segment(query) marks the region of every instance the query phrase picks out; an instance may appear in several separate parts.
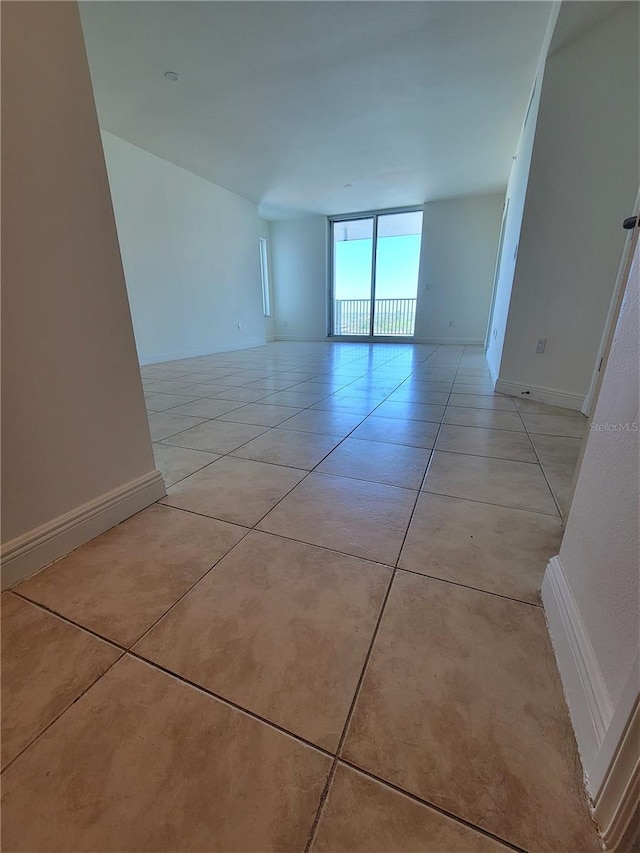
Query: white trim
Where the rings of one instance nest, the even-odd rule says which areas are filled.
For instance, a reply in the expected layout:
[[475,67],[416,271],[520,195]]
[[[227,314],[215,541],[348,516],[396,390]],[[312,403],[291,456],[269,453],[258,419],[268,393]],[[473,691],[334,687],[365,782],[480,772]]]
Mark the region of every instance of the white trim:
[[273,342],[277,340],[277,337],[274,335],[267,335],[266,338],[267,343]]
[[577,411],[583,411],[585,400],[583,395],[565,392],[553,389],[517,383],[498,379],[495,383],[495,391],[504,394],[518,398],[524,398]]
[[498,379],[498,374],[494,372],[493,367],[488,357],[488,349],[485,353],[485,358],[491,377],[493,385],[495,390],[497,385]]
[[573,595],[567,583],[560,558],[555,555],[548,565],[542,585],[542,599],[557,662],[585,774],[585,784],[593,805],[593,816],[598,825],[606,851],[616,851],[624,837],[626,850],[630,840],[629,833],[640,835],[640,827],[632,827],[631,822],[636,814],[640,800],[640,756],[638,748],[640,741],[640,654],[636,654],[628,679],[614,709]]
[[2,590],[10,587],[35,572],[153,503],[166,495],[166,488],[161,472],[154,470],[144,475],[92,500],[77,508],[57,518],[2,545],[0,556],[2,564]]
[[270,318],[272,313],[271,308],[271,294],[269,270],[268,249],[268,242],[266,237],[259,236],[259,253],[260,259],[261,281],[263,304],[263,317]]
[[[488,316],[484,340],[484,349],[486,353],[489,348],[492,334],[496,298],[502,262],[502,255],[510,202],[510,198],[507,192],[509,187],[505,187],[504,197],[501,220],[501,225],[496,260],[494,267],[494,273],[490,308]],[[537,84],[537,77],[535,78],[532,90],[527,113],[527,118],[532,104]],[[527,119],[525,118],[524,127]]]
[[[635,242],[638,238],[638,228],[628,230],[625,240],[625,245],[622,253],[603,331],[588,392],[585,398],[583,413],[589,417],[593,405],[600,373],[604,365],[608,348],[612,337],[619,312],[621,294],[625,286],[634,250]],[[640,185],[632,211],[640,214]]]
[[[640,826],[630,827],[640,801],[640,756],[638,746],[640,742],[640,702],[638,696],[638,658],[636,658],[633,675],[635,683],[635,701],[629,714],[621,699],[613,716],[622,722],[622,731],[617,738],[606,736],[600,752],[609,754],[601,757],[608,759],[606,771],[602,783],[593,799],[593,814],[600,828],[601,835],[607,850],[615,851],[629,828],[636,839],[640,836]],[[603,763],[599,754],[595,765]],[[611,749],[607,748],[614,740],[612,756]],[[625,849],[635,849],[630,843]],[[613,721],[609,731],[616,728]]]
[[566,580],[560,558],[554,555],[549,563],[542,583],[542,600],[566,698],[584,767],[589,768],[599,751],[613,715],[613,707],[597,661],[574,597]]
[[[589,771],[589,790],[596,799],[604,787],[613,762],[631,719],[637,712],[638,698],[640,694],[640,651],[636,656],[623,690],[618,701],[597,757]],[[640,736],[636,743],[636,751],[637,745],[640,741]]]
[[411,336],[391,336],[349,335],[329,335],[328,338],[332,343],[359,343],[371,345],[376,344],[387,344],[412,345],[416,343],[415,339]]
[[367,336],[307,336],[278,334],[268,340],[283,341],[333,342],[364,343],[370,344],[381,343],[395,343],[403,345],[424,344],[436,345],[477,346],[482,347],[483,339],[459,338],[429,338],[407,337],[398,338],[390,337],[383,338],[379,337],[373,339]]
[[323,336],[285,335],[277,334],[274,339],[276,341],[321,342],[330,342],[331,340],[327,335]]
[[178,352],[144,355],[139,355],[139,362],[141,366],[202,356],[263,346],[265,345],[266,338],[256,340],[242,343],[238,343],[222,347],[217,347],[213,349],[209,346],[190,350],[183,350]]
[[484,347],[484,338],[456,338],[414,337],[410,342],[418,344],[445,345],[454,345],[461,346],[463,345]]
[[358,219],[369,218],[378,215],[384,215],[409,212],[422,212],[424,208],[424,203],[419,204],[399,207],[385,208],[377,208],[372,210],[341,214],[335,214],[327,216],[328,221],[332,222],[349,221]]
[[333,311],[334,307],[333,294],[333,259],[332,230],[333,226],[329,217],[325,218],[324,238],[325,242],[324,251],[325,262],[324,275],[325,327],[328,338],[330,334],[333,326]]

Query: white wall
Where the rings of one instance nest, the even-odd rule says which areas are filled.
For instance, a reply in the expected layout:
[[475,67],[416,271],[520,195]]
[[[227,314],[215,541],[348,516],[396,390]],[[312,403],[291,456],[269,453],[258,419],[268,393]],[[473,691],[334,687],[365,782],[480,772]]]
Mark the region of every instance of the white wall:
[[504,232],[492,313],[490,318],[489,339],[486,355],[488,366],[494,381],[499,378],[514,277],[529,175],[544,69],[544,57],[538,66],[530,103],[517,145],[505,195],[504,210]]
[[265,317],[265,334],[267,342],[275,339],[276,333],[276,309],[274,287],[271,234],[271,225],[270,221],[260,218],[259,221],[259,237],[266,240],[267,246],[267,261],[269,284],[270,305],[271,313],[269,317]]
[[415,336],[418,341],[436,343],[461,343],[484,344],[493,285],[499,234],[504,196],[500,194],[487,195],[427,203],[423,209],[423,225]]
[[265,340],[258,247],[259,224],[257,205],[104,131],[102,136],[140,363],[149,363],[262,344]]
[[[596,814],[606,837],[608,820],[614,809],[605,808],[605,815],[599,816],[599,795],[608,778],[614,790],[626,782],[626,775],[607,774],[640,688],[638,653],[640,594],[639,586],[640,544],[638,525],[640,510],[638,460],[640,456],[639,410],[640,288],[640,251],[638,247],[593,416],[559,557],[552,559],[543,584],[543,599],[589,789],[596,803]],[[637,759],[637,732],[631,745],[631,767]],[[616,806],[621,790],[610,801]]]
[[272,221],[271,226],[272,264],[276,314],[275,332],[278,339],[321,339],[327,337],[327,300],[326,277],[327,250],[326,243],[326,219],[320,215],[292,220]]
[[[635,271],[626,293],[601,389],[594,412],[582,465],[560,553],[566,576],[580,611],[613,704],[618,700],[634,657],[640,635],[639,604],[640,550],[638,524],[640,513],[638,461],[640,457],[639,422],[638,412],[640,379],[638,361],[640,346],[640,315],[638,295],[640,276],[640,259],[636,256]],[[617,428],[619,424],[630,424],[628,429]]]
[[[499,377],[499,390],[538,389],[561,393],[579,408],[589,388],[624,241],[621,219],[630,213],[639,183],[639,145],[638,4],[624,3],[614,6],[614,12],[549,55],[546,64],[521,235]],[[557,24],[562,25],[564,16],[575,15],[580,4],[564,3]],[[536,338],[547,338],[545,354],[535,354]],[[491,353],[490,362],[495,370],[496,362]]]
[[110,196],[78,11],[76,3],[11,3],[2,9],[3,154],[2,209],[2,519],[3,585],[12,582],[61,555],[163,495],[165,486],[155,469]]

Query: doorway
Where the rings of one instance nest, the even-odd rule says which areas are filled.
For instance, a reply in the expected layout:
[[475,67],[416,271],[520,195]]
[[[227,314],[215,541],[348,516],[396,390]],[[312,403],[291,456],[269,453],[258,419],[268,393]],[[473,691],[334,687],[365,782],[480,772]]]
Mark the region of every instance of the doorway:
[[408,338],[414,335],[415,325],[422,226],[422,210],[413,208],[396,211],[384,211],[331,219],[331,335],[336,337],[379,338]]

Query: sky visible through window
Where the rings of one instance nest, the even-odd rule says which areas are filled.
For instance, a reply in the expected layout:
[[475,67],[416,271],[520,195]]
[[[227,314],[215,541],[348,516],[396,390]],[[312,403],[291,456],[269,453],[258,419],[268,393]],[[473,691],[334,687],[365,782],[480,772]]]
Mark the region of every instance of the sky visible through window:
[[[376,299],[394,299],[416,298],[417,288],[420,248],[420,234],[380,237],[377,241]],[[371,292],[371,273],[372,239],[353,239],[335,243],[335,298],[343,300],[358,299],[369,299]]]

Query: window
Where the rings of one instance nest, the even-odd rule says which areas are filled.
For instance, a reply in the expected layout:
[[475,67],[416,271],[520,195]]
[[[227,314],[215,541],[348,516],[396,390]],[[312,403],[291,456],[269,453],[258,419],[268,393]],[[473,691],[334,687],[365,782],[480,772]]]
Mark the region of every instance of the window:
[[263,312],[265,317],[271,317],[270,302],[269,277],[268,269],[267,240],[264,238],[259,238],[260,263],[261,269],[262,294],[263,298]]
[[332,334],[336,336],[355,336],[373,338],[410,337],[414,336],[422,227],[422,209],[374,212],[356,217],[332,217]]

